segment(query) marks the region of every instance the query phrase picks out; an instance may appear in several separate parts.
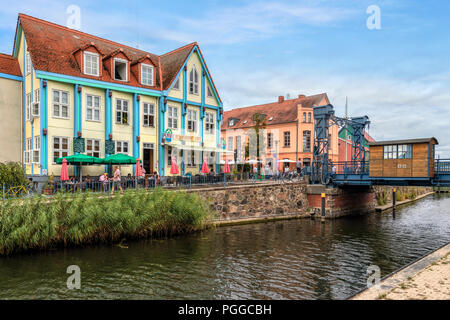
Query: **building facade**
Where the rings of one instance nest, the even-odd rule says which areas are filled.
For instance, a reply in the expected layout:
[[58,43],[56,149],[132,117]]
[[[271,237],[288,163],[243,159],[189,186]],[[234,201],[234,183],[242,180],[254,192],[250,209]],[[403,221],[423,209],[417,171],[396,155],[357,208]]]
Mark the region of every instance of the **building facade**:
[[[338,138],[339,156],[338,161],[343,162],[352,161],[352,147],[353,133],[353,129],[349,124],[339,129]],[[364,132],[364,141],[363,145],[366,152],[366,160],[369,160],[369,143],[376,141],[366,132]]]
[[[243,163],[250,160],[257,160],[257,141],[255,130],[255,114],[261,115],[264,121],[259,120],[261,129],[259,133],[259,158],[263,166],[268,165],[272,171],[282,170],[286,167],[295,168],[299,158],[303,166],[310,166],[313,158],[314,132],[314,124],[313,107],[330,104],[327,94],[323,93],[311,96],[300,95],[294,99],[286,99],[280,95],[277,102],[260,105],[234,109],[224,112],[223,124],[221,132],[223,141],[226,145],[226,152],[223,157],[238,163]],[[330,132],[330,161],[337,161],[338,157],[337,126],[332,126]]]
[[[198,44],[192,43],[162,55],[157,55],[19,13],[12,59],[18,66],[21,74],[14,79],[22,85],[18,90],[23,101],[8,105],[1,105],[2,110],[12,108],[21,110],[21,142],[14,142],[14,147],[20,147],[23,152],[22,158],[27,175],[34,176],[60,175],[61,166],[56,164],[56,158],[79,152],[102,158],[114,153],[123,153],[140,158],[147,173],[156,171],[161,175],[169,175],[172,158],[176,160],[183,173],[199,171],[203,157],[207,156],[211,164],[219,164],[220,130],[223,106]],[[83,175],[99,175],[107,168],[101,166],[83,167]],[[123,166],[122,174],[133,173],[133,166]],[[69,167],[69,174],[75,174],[74,167]]]

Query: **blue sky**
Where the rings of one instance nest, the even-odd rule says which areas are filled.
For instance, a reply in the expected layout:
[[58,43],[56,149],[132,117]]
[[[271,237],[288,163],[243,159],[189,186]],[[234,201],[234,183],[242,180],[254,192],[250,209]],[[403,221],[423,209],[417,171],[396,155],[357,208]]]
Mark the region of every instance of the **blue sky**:
[[[65,25],[68,17],[66,10],[71,3],[81,8],[81,30],[154,53],[161,54],[193,41],[198,41],[223,101],[225,109],[275,101],[278,95],[288,95],[327,93],[339,116],[344,114],[345,96],[349,98],[349,116],[368,115],[372,121],[370,132],[377,140],[436,136],[440,143],[438,150],[441,156],[450,158],[450,41],[449,2],[433,0],[375,0],[237,1],[172,1],[168,2],[135,0],[121,1],[36,1],[24,0],[19,3],[14,2],[0,8],[0,52],[11,53],[18,11]],[[378,5],[381,11],[381,30],[369,30],[365,24],[369,16],[366,11],[370,5]]]

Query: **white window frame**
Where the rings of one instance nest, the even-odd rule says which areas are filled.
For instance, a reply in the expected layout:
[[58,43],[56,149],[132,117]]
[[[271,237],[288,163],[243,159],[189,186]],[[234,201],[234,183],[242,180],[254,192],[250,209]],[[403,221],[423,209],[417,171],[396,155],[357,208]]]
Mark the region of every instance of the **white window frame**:
[[[86,94],[86,121],[102,122],[101,121],[101,97],[96,95],[88,94]],[[98,111],[98,119],[95,119],[95,111]],[[95,99],[98,99],[98,107],[96,106],[95,105]],[[88,104],[89,98],[90,96],[91,98],[91,105]],[[91,118],[88,117],[89,109],[91,112]]]
[[[118,58],[114,58],[113,63],[113,71],[114,79],[118,81],[120,81],[127,82],[128,80],[128,61],[124,59]],[[115,76],[116,72],[115,73],[116,65],[116,61],[120,62],[125,63],[126,67],[126,71],[125,76],[126,74],[126,78],[125,80],[119,79],[118,80]]]
[[[141,64],[141,84],[149,86],[153,86],[154,84],[154,68],[152,65],[146,64]],[[147,68],[150,70],[150,76],[151,74],[150,81],[148,82],[144,81],[144,69]]]
[[31,103],[32,105],[31,97],[31,93],[27,93],[29,94],[26,94],[26,119],[27,121],[31,119]]
[[33,147],[33,152],[32,157],[33,163],[38,164],[40,163],[40,135],[36,136],[34,136]]
[[196,110],[188,109],[187,116],[187,128],[186,128],[188,132],[197,132],[197,122],[198,124],[197,116],[197,112]]
[[[68,157],[69,153],[70,147],[70,138],[68,137],[58,136],[54,136],[52,137],[53,151],[53,163],[57,163],[55,161],[55,157],[54,155],[56,151],[57,153],[58,151],[59,155],[57,158],[63,157],[63,153],[66,152]],[[62,148],[63,144],[63,139],[67,139],[67,149],[64,149]],[[59,139],[59,149],[55,149],[55,139]]]
[[[97,139],[86,139],[86,153],[87,155],[96,157],[100,158],[101,156],[101,140]],[[88,146],[91,145],[93,149],[89,150],[88,151]],[[94,147],[96,147],[96,142],[98,146],[98,150]],[[94,155],[97,154],[98,154],[98,156]]]
[[210,134],[214,134],[214,114],[210,112],[206,112],[205,115],[205,129],[206,133]]
[[[69,106],[70,97],[69,92],[61,90],[57,90],[53,89],[52,92],[52,117],[54,118],[65,119],[69,119],[70,117],[70,104]],[[62,109],[63,107],[67,107],[67,117],[62,116]],[[67,94],[67,103],[63,103],[62,100],[63,93]],[[59,100],[57,103],[55,100],[55,92],[59,92]],[[55,116],[55,106],[57,106],[58,107],[59,115]]]
[[[85,75],[97,76],[98,78],[99,74],[99,68],[100,70],[99,61],[99,55],[96,53],[85,51],[84,52],[84,69],[83,71]],[[96,72],[88,72],[87,62],[87,58],[88,56],[92,58],[95,57],[97,61],[96,62],[96,67],[97,65]],[[92,64],[92,61],[91,64],[91,71],[94,71]]]
[[207,86],[207,97],[212,97],[210,98],[214,97],[214,95],[212,91],[211,87],[208,83]]
[[[151,103],[144,102],[143,105],[143,112],[142,110],[143,117],[142,122],[144,127],[155,127],[155,104]],[[152,121],[149,120],[152,119]]]
[[31,57],[29,52],[27,52],[26,55],[26,75],[32,74],[31,73],[31,68],[32,70],[31,63]]
[[32,114],[35,118],[40,116],[40,89],[35,89],[34,92],[33,99],[34,101],[32,105]]
[[190,167],[195,167],[196,165],[196,155],[195,150],[186,150],[187,154],[187,166]]
[[26,138],[24,156],[24,164],[28,164],[32,163],[32,138],[30,137],[31,138]]
[[[128,155],[129,153],[129,142],[127,141],[115,141],[115,147],[116,153],[118,153]],[[123,150],[125,146],[126,144],[126,148],[127,150],[125,153]],[[119,147],[120,144],[120,148]],[[118,150],[120,149],[120,151]]]
[[180,78],[177,78],[177,79],[174,84],[172,88],[174,90],[179,91],[180,89]]
[[191,67],[189,74],[189,93],[192,94],[197,95],[199,94],[199,90],[198,89],[199,83],[198,78],[199,78],[197,69],[195,65]]
[[232,137],[228,137],[227,147],[228,151],[233,151],[233,142],[234,138]]
[[[127,125],[129,124],[129,101],[125,99],[116,98],[116,107],[115,120],[116,124]],[[126,122],[123,121],[125,112],[126,114]],[[125,105],[124,107],[123,103],[126,102],[126,112],[124,109]],[[120,119],[118,122],[118,115],[120,112]],[[120,108],[119,105],[119,100],[120,102]]]
[[167,126],[168,128],[177,130],[178,128],[178,108],[175,106],[168,106],[167,109]]

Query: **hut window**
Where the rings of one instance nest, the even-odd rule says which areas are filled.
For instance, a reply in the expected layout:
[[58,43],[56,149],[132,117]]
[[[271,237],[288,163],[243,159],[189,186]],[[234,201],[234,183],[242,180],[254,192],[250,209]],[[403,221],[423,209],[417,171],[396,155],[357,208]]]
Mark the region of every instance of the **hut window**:
[[408,144],[409,145],[398,145],[398,159],[411,159],[412,157],[412,145]]

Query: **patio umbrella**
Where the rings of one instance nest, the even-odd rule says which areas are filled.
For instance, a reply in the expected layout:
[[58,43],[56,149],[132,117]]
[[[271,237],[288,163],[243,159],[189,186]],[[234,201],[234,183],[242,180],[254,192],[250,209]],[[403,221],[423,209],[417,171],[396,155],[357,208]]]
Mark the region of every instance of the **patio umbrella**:
[[69,180],[67,164],[67,160],[65,159],[63,159],[62,164],[60,178],[61,181],[65,181]]
[[138,177],[142,176],[142,170],[140,162],[140,160],[138,157],[136,161],[135,176]]
[[67,164],[78,165],[80,166],[80,182],[82,177],[82,173],[81,166],[83,165],[102,164],[102,159],[96,157],[90,156],[83,154],[76,154],[65,157],[57,158],[56,163],[58,164],[62,164],[65,159]]
[[225,158],[224,173],[229,173],[231,172],[230,169],[228,162],[227,158],[226,160]]
[[136,164],[137,162],[137,158],[135,157],[129,156],[125,154],[121,154],[119,153],[117,154],[111,155],[101,160],[103,164]]
[[207,164],[207,162],[206,155],[203,160],[202,168],[201,169],[201,173],[203,173],[208,174],[209,172],[209,168]]
[[176,162],[176,157],[174,156],[172,156],[172,162],[170,172],[172,174],[179,174],[179,170]]

